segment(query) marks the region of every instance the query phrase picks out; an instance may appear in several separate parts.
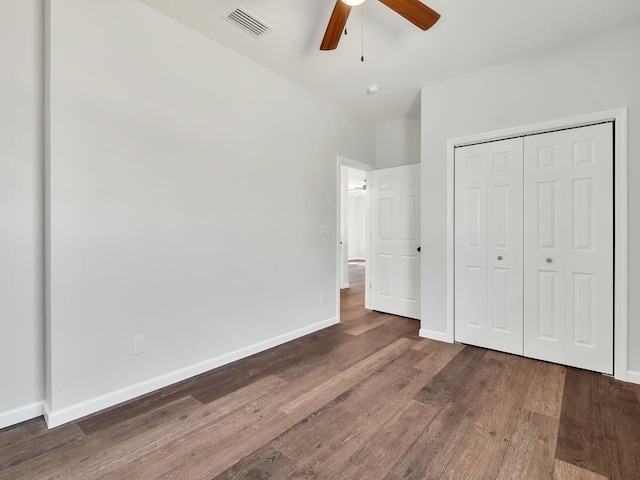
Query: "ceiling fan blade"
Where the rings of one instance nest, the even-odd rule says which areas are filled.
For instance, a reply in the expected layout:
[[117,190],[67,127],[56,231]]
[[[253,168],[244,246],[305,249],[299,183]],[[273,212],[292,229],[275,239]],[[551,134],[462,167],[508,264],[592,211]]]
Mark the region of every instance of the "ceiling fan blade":
[[352,7],[340,0],[337,1],[330,19],[323,39],[319,50],[334,50],[338,44],[345,27],[351,8]]
[[436,12],[422,3],[418,0],[378,0],[423,30],[426,30],[433,26],[441,16]]

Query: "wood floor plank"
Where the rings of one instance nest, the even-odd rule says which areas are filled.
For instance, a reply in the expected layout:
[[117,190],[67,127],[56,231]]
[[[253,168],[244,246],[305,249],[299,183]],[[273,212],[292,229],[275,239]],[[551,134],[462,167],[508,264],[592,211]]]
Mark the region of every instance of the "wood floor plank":
[[399,339],[369,357],[337,375],[331,382],[326,382],[283,406],[281,411],[294,418],[300,420],[312,413],[374,372],[378,368],[388,363],[399,354],[411,348],[414,342],[407,339]]
[[[318,367],[328,367],[345,370],[391,343],[408,332],[416,329],[415,322],[411,322],[401,329],[388,327],[385,322],[356,336],[345,335],[343,330],[333,330],[332,334],[320,336],[320,332],[311,335],[318,335],[315,339],[311,336],[306,339],[300,344],[305,346],[303,353],[285,368],[281,368],[279,372],[272,372],[276,375],[288,381],[292,381]],[[377,318],[383,314],[376,312],[368,312],[377,314]]]
[[562,407],[564,384],[566,371],[566,367],[546,362],[538,362],[535,371],[529,390],[524,407],[532,411],[555,418],[559,419]]
[[[242,429],[223,436],[219,435],[220,431],[210,432],[207,436],[197,435],[205,441],[198,443],[198,448],[189,450],[185,455],[177,455],[171,459],[164,459],[160,462],[154,461],[145,468],[145,472],[152,472],[156,480],[183,480],[210,479],[220,474],[253,452],[261,448],[273,438],[295,424],[295,420],[280,412],[272,411],[270,418],[258,418],[250,425],[245,425]],[[189,442],[193,444],[194,435],[190,435]],[[137,478],[131,476],[119,478]],[[164,474],[156,475],[164,470]]]
[[435,345],[431,343],[429,347],[421,346],[423,347],[414,349],[425,352],[428,348],[427,355],[422,361],[416,364],[415,368],[425,372],[433,373],[434,376],[439,373],[442,369],[465,348],[463,345],[457,344],[449,344],[441,342],[435,342]]
[[37,437],[48,433],[48,429],[43,417],[39,417],[22,423],[1,429],[0,430],[0,451],[6,447],[11,446],[15,446],[19,443],[31,440]]
[[607,476],[611,479],[620,480],[634,478],[640,479],[640,403],[635,391],[624,387],[621,383],[609,378],[602,376],[599,380],[602,405],[603,424],[605,443],[605,450],[609,467]]
[[508,449],[504,457],[502,465],[496,480],[529,479],[539,480],[552,479],[554,467],[554,453],[556,444],[559,420],[526,409],[522,409],[514,432],[510,440]]
[[[301,466],[289,478],[305,478],[311,475],[315,478],[342,478],[339,472],[352,456],[358,453],[382,425],[393,423],[392,419],[399,415],[408,402],[414,403],[411,399],[415,393],[424,384],[418,383],[424,372],[410,368],[423,353],[409,349],[392,362],[383,366],[365,380],[318,411],[306,418],[274,441],[274,445],[296,461]],[[420,420],[427,423],[437,414],[437,409],[421,404],[425,412],[430,412]],[[395,392],[392,397],[377,395],[376,392]]]
[[554,465],[553,480],[608,480],[608,478],[559,460],[555,460]]
[[[377,428],[379,422],[384,422],[396,413],[400,406],[404,404],[398,395],[390,398],[376,394],[382,391],[393,391],[399,394],[412,386],[412,379],[419,375],[419,371],[410,368],[422,354],[408,349],[393,361],[383,365],[364,380],[333,399],[321,408],[315,411],[299,422],[292,428],[273,440],[273,445],[298,462],[308,466],[315,463],[324,463],[329,457],[336,444],[342,444],[348,439],[364,435],[363,429]],[[410,398],[407,394],[406,399]]]
[[0,473],[10,468],[52,451],[54,451],[63,446],[75,443],[84,438],[83,432],[79,429],[77,424],[70,424],[59,427],[55,430],[52,435],[43,435],[37,436],[30,440],[6,446],[0,452]]
[[185,392],[179,391],[170,391],[168,389],[158,391],[144,396],[90,416],[77,422],[78,425],[84,434],[88,436],[117,424],[136,417],[146,411],[150,411],[172,403],[186,396]]
[[[493,396],[497,383],[505,367],[503,363],[490,358],[485,358],[472,351],[461,358],[473,360],[460,375],[464,378],[456,390],[452,392],[448,402],[392,469],[403,478],[412,479],[441,479],[461,442],[465,439],[488,399]],[[439,382],[448,389],[450,371],[446,376],[447,382]],[[437,408],[437,402],[425,404]],[[460,366],[456,365],[452,371],[460,371]],[[438,394],[438,401],[443,397]]]
[[323,469],[323,476],[330,478],[339,478],[352,479],[361,478],[364,471],[368,480],[383,480],[391,470],[394,465],[401,457],[433,419],[437,413],[437,409],[419,402],[409,401],[405,409],[398,411],[396,416],[381,426],[355,453],[351,454],[345,462],[339,462],[332,459],[328,463],[328,468]]
[[402,478],[397,474],[393,472],[388,472],[386,476],[385,476],[383,480],[398,480]]
[[387,320],[383,319],[379,319],[365,323],[352,327],[343,332],[350,335],[358,336],[371,330],[379,326],[386,324]]
[[[316,371],[298,382],[295,386],[256,389],[254,398],[244,399],[243,403],[233,402],[228,409],[221,409],[220,404],[226,401],[226,397],[202,406],[182,421],[166,424],[163,429],[156,431],[154,439],[123,446],[125,459],[109,466],[109,474],[99,478],[115,480],[138,479],[153,471],[155,477],[166,474],[181,475],[182,470],[192,472],[196,468],[208,469],[207,456],[213,461],[228,462],[215,464],[217,475],[251,452],[244,450],[248,445],[240,445],[241,450],[234,452],[220,449],[220,445],[232,445],[237,439],[248,437],[252,442],[257,438],[247,434],[247,429],[259,426],[263,435],[265,431],[279,433],[281,428],[288,428],[296,422],[277,411],[285,403],[307,391],[319,381],[325,381],[336,375],[335,371]],[[192,466],[185,467],[185,462],[193,462]],[[238,392],[238,399],[243,398],[242,392]],[[262,446],[253,444],[254,449]],[[214,454],[210,453],[209,448],[213,448]]]
[[440,342],[432,339],[423,338],[411,348],[426,353],[431,353],[440,346],[444,344],[444,342]]
[[[401,324],[393,327],[386,325],[381,325],[357,337],[356,342],[342,346],[333,351],[330,357],[326,357],[327,364],[335,368],[342,370],[346,370],[382,349],[399,338],[403,338],[405,334],[417,331],[416,321],[410,321],[407,323],[401,321]],[[412,342],[415,342],[415,336],[412,336]]]
[[334,330],[332,334],[318,337],[310,343],[306,343],[309,339],[305,340],[303,349],[305,353],[287,367],[275,374],[284,380],[291,381],[305,375],[314,369],[328,367],[343,370],[395,340],[399,336],[390,334],[388,330],[380,330],[378,326],[358,336],[346,335],[342,331]]
[[209,403],[268,376],[273,376],[293,364],[306,355],[305,349],[296,344],[288,343],[276,348],[268,350],[225,366],[203,375],[201,380],[191,388],[185,391],[203,403]]
[[[170,404],[159,408],[168,416],[168,420],[156,425],[152,428],[140,428],[145,425],[137,420],[130,429],[131,434],[123,437],[123,430],[116,425],[113,430],[118,438],[109,449],[96,452],[95,445],[101,443],[103,437],[110,433],[108,428],[101,437],[97,435],[95,441],[87,441],[82,457],[78,458],[78,451],[64,452],[65,467],[55,474],[48,475],[42,478],[70,479],[75,478],[86,480],[93,478],[99,478],[121,468],[129,470],[127,463],[135,461],[149,452],[156,451],[160,453],[163,446],[201,426],[208,424],[244,409],[258,398],[264,398],[270,395],[264,393],[282,386],[283,381],[274,377],[269,377],[243,389],[235,394],[205,405],[190,397],[186,397],[175,404]],[[117,473],[115,479],[122,475]],[[75,457],[77,462],[70,461]],[[157,416],[151,412],[152,418]],[[141,420],[145,420],[144,415]]]
[[485,355],[486,350],[470,346],[466,346],[449,362],[446,365],[414,398],[418,401],[437,407],[442,407],[447,404],[454,394],[461,386],[465,378],[465,373],[469,368],[473,368],[476,363]]
[[254,480],[259,479],[264,480],[268,479],[283,478],[295,471],[296,467],[295,463],[289,458],[281,452],[267,444],[235,464],[224,472],[214,477],[213,480]]
[[488,350],[485,356],[502,362],[506,364],[514,362],[518,357],[518,356],[513,355],[503,352],[492,350]]
[[565,378],[562,408],[560,418],[556,455],[558,459],[604,476],[609,476],[609,467],[604,443],[603,420],[599,382],[601,375],[568,367]]
[[450,480],[472,478],[496,478],[502,465],[503,459],[508,447],[508,442],[512,436],[518,420],[521,407],[527,396],[532,379],[534,375],[535,363],[521,357],[513,357],[513,361],[506,364],[505,370],[499,379],[493,397],[486,405],[467,436],[461,444],[443,477]]
[[180,417],[190,410],[202,405],[191,397],[186,397],[173,403],[159,407],[157,411],[143,413],[138,417],[130,419],[124,424],[117,424],[79,442],[70,443],[8,469],[0,472],[0,480],[8,479],[13,480],[20,478],[29,479],[64,479],[71,478],[78,471],[85,472],[86,478],[96,478],[100,474],[92,471],[112,455],[113,450],[117,456],[119,446],[135,437],[158,428],[172,420]]
[[[339,444],[339,448],[334,447],[322,450],[326,457],[321,460],[309,461],[302,462],[302,466],[286,479],[310,478],[319,479],[349,479],[343,473],[343,466],[348,464],[350,460],[362,450],[367,441],[373,435],[375,428],[374,422],[378,422],[386,421],[394,415],[398,413],[398,406],[394,410],[387,405],[373,415],[371,419],[371,423],[363,422],[358,426],[353,429],[351,434],[345,437],[343,441]],[[355,478],[374,476],[376,473],[360,472],[360,476]],[[427,409],[432,407],[425,406]],[[408,403],[412,400],[406,400]]]

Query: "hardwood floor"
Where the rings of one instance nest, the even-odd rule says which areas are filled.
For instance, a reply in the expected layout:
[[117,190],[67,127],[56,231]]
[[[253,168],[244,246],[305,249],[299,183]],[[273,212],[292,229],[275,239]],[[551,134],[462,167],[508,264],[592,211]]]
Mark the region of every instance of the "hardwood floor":
[[468,346],[441,343],[417,337],[419,322],[363,309],[364,268],[360,265],[351,265],[350,289],[341,293],[343,323],[48,432],[41,418],[0,431],[0,479],[369,479],[640,479],[640,387],[596,374]]

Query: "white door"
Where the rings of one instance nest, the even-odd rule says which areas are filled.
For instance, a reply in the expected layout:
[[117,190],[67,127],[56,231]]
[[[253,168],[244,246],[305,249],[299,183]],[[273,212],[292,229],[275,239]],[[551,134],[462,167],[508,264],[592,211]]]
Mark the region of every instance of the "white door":
[[523,227],[522,222],[523,146],[521,138],[517,138],[457,148],[455,152],[455,335],[456,341],[517,354],[523,354]]
[[612,123],[591,126],[525,137],[525,338],[524,351],[526,356],[610,374],[613,374],[613,164]]
[[410,165],[372,171],[371,200],[371,296],[370,307],[375,310],[416,319],[420,319],[420,254],[418,250],[420,234],[420,165]]

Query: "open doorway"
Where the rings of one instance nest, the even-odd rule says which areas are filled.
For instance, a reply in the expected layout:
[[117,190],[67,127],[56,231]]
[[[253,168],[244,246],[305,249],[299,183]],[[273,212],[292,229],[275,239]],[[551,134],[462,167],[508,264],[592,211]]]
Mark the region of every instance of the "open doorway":
[[364,284],[364,273],[366,269],[366,229],[367,201],[366,172],[352,167],[342,166],[344,174],[347,180],[347,193],[344,202],[345,218],[343,224],[343,250],[346,257],[348,268],[348,276],[346,284],[347,287],[354,283],[354,275],[360,280],[358,283]]
[[338,156],[339,186],[339,242],[338,263],[339,287],[342,291],[342,296],[354,289],[358,290],[360,302],[365,299],[364,303],[359,307],[367,307],[368,292],[365,287],[368,276],[369,242],[369,197],[367,187],[367,176],[373,167]]

